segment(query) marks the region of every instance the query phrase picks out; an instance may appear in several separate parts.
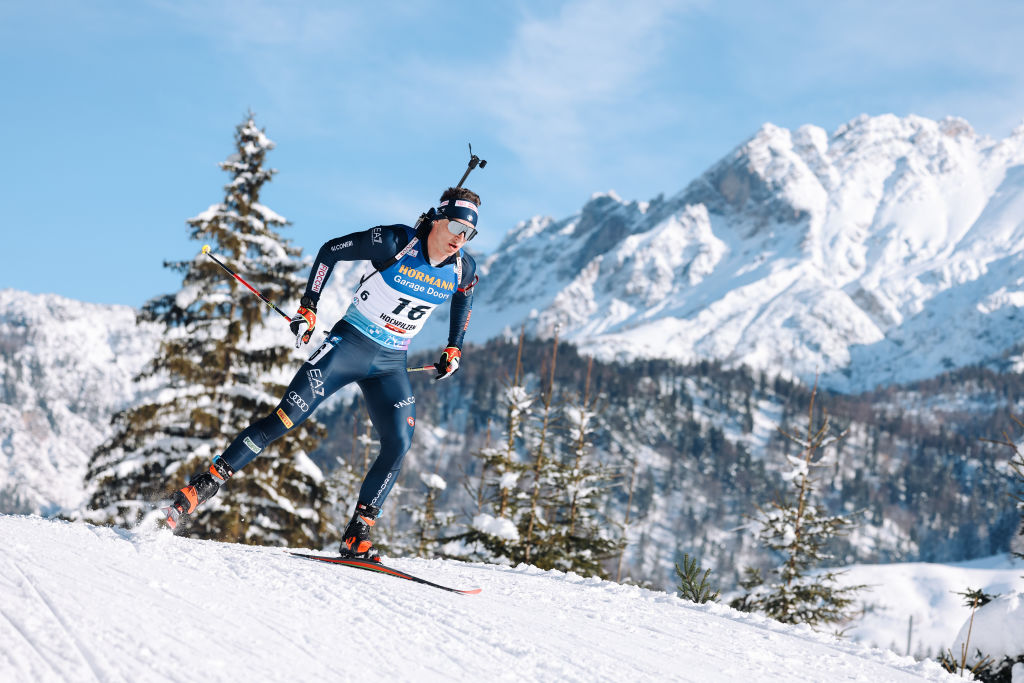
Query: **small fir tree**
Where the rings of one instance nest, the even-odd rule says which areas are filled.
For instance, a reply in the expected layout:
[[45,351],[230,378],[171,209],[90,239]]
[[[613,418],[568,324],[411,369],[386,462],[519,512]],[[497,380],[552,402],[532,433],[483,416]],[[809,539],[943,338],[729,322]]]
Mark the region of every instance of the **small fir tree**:
[[784,558],[784,563],[772,572],[776,580],[754,587],[753,580],[759,576],[749,571],[743,584],[749,592],[730,602],[734,608],[761,612],[783,623],[803,623],[811,626],[839,624],[850,619],[855,595],[863,586],[839,586],[837,571],[812,571],[831,558],[824,549],[835,536],[850,532],[854,524],[848,517],[829,515],[823,506],[816,502],[812,470],[826,466],[823,449],[835,443],[846,434],[830,437],[831,426],[826,411],[819,427],[815,428],[815,400],[818,386],[816,382],[810,397],[807,432],[803,438],[779,430],[801,448],[797,454],[786,456],[791,468],[786,477],[792,484],[792,497],[773,504],[772,508],[762,512],[758,537],[765,546]]
[[717,601],[720,593],[718,589],[712,589],[707,580],[711,572],[711,569],[704,569],[698,566],[697,560],[684,553],[683,567],[676,563],[675,570],[679,580],[677,590],[682,598],[699,604]]
[[451,525],[455,517],[453,513],[438,510],[437,506],[439,494],[447,488],[447,482],[435,473],[421,473],[420,479],[425,489],[418,505],[405,506],[404,509],[413,525],[413,551],[417,557],[438,557],[441,553],[441,547],[445,540],[443,532]]
[[[294,366],[275,317],[273,334],[263,329],[264,304],[226,276],[212,260],[200,255],[191,260],[164,264],[184,277],[181,291],[147,301],[139,319],[160,322],[166,329],[159,351],[137,379],[155,381],[161,386],[141,403],[114,416],[114,435],[94,452],[86,475],[91,520],[132,526],[143,512],[210,463],[250,421],[271,412],[286,388],[280,381]],[[320,546],[325,531],[325,487],[321,471],[307,456],[325,432],[311,419],[271,446],[238,474],[178,532],[201,537],[257,544]],[[275,232],[289,222],[259,201],[262,187],[277,171],[263,167],[265,155],[274,145],[249,117],[235,129],[235,153],[219,166],[231,175],[224,200],[188,221],[191,239],[211,244],[215,251],[254,281],[271,300],[295,299],[304,287],[306,265],[299,260],[301,251]]]
[[549,547],[556,567],[588,576],[609,577],[602,563],[621,549],[623,544],[612,532],[610,522],[598,513],[609,491],[613,476],[612,470],[592,457],[590,440],[598,413],[590,390],[593,361],[592,357],[589,362],[581,402],[569,404],[563,410],[563,417],[569,428],[566,458],[557,472],[555,485],[562,497]]
[[554,514],[557,504],[557,484],[560,472],[557,454],[554,450],[553,430],[557,412],[553,404],[558,345],[558,331],[556,327],[553,345],[547,391],[542,394],[540,407],[537,415],[538,429],[533,432],[532,446],[530,450],[530,459],[526,466],[526,493],[528,502],[524,507],[519,523],[520,533],[519,554],[524,562],[546,569],[554,568],[560,554],[556,549],[553,542],[557,529],[549,518]]
[[499,447],[486,447],[475,455],[483,461],[477,489],[470,492],[478,506],[466,532],[447,540],[462,542],[464,557],[489,562],[519,562],[518,545],[520,541],[518,521],[525,496],[520,496],[519,481],[525,468],[519,455],[525,436],[524,429],[531,417],[535,399],[522,384],[522,353],[524,336],[521,330],[513,380],[500,395],[500,404],[504,409],[506,421],[503,444]]

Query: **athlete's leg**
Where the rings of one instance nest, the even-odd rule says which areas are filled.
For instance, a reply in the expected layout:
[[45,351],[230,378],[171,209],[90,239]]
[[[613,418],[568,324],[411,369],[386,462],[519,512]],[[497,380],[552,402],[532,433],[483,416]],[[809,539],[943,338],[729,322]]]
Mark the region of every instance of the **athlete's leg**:
[[236,472],[249,463],[272,442],[304,422],[325,399],[344,386],[366,375],[373,357],[368,354],[360,352],[344,339],[331,335],[310,357],[293,377],[277,407],[268,415],[254,422],[240,433],[220,457]]
[[166,509],[169,523],[174,528],[180,515],[193,512],[198,505],[215,495],[224,481],[250,462],[270,443],[303,422],[321,402],[344,385],[368,374],[374,352],[363,344],[332,334],[301,367],[292,380],[277,408],[269,415],[256,421],[240,433],[223,453],[215,458],[208,471],[199,472],[190,479],[189,484],[175,493],[170,507]]
[[380,452],[366,476],[360,490],[359,501],[380,508],[396,481],[405,454],[411,445],[415,422],[415,400],[403,358],[401,362],[402,367],[393,372],[359,381],[371,420],[380,440]]

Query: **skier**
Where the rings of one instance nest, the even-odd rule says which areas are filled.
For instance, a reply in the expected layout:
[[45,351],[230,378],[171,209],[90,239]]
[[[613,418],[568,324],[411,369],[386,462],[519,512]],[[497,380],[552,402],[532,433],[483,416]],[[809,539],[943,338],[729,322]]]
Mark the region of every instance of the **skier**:
[[381,508],[397,478],[405,454],[411,444],[415,423],[415,399],[407,373],[407,346],[436,308],[450,299],[450,323],[447,345],[435,366],[438,381],[451,376],[460,367],[462,345],[471,310],[473,288],[477,281],[475,260],[461,249],[476,234],[480,196],[462,186],[447,189],[441,196],[439,207],[421,215],[414,229],[404,225],[378,226],[327,241],[319,250],[297,312],[290,325],[297,342],[308,343],[315,328],[317,303],[337,261],[367,260],[370,264],[344,316],[334,325],[328,337],[299,369],[275,410],[243,430],[207,470],[193,475],[188,485],[176,492],[168,511],[168,523],[175,528],[180,516],[193,513],[198,505],[215,495],[221,485],[274,441],[305,420],[328,396],[354,381],[359,385],[380,442],[380,452],[365,476],[353,516],[344,533],[340,549],[342,557],[381,562],[369,536]]

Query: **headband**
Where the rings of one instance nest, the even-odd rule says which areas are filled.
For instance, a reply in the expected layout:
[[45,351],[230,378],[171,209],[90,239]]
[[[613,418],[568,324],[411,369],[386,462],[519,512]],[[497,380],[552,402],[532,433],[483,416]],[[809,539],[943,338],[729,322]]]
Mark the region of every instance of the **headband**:
[[437,213],[451,220],[455,219],[459,219],[476,227],[478,220],[478,207],[473,203],[466,200],[457,199],[455,200],[445,200],[440,203]]

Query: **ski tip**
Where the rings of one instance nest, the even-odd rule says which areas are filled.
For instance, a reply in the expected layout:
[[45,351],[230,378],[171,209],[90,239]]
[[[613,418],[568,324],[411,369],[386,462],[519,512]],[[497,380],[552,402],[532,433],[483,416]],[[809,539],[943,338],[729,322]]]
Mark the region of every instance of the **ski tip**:
[[207,255],[210,251],[210,245],[207,244],[202,247],[202,253]]

